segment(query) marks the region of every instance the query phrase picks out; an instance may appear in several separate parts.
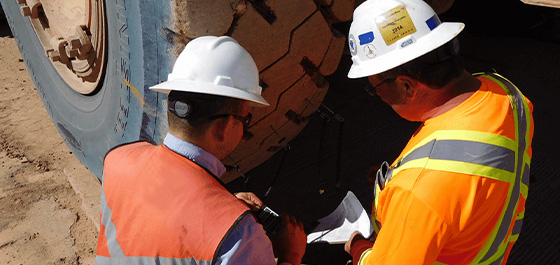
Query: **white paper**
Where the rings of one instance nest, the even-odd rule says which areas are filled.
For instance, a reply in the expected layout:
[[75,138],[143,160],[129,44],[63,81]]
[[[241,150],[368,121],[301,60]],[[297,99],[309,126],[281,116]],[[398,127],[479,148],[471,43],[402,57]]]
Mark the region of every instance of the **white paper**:
[[340,244],[348,241],[352,233],[359,230],[363,236],[367,238],[372,234],[373,230],[371,219],[355,195],[349,190],[346,196],[335,210],[330,214],[318,220],[319,224],[317,226],[307,237],[307,243],[327,242],[331,244]]

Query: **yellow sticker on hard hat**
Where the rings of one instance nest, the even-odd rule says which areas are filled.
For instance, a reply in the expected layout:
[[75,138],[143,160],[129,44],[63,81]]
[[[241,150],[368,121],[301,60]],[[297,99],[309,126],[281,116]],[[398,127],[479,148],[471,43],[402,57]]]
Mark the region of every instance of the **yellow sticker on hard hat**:
[[404,5],[400,5],[382,14],[376,18],[376,23],[385,42],[388,46],[394,43],[398,40],[404,37],[416,32],[415,26],[406,9]]

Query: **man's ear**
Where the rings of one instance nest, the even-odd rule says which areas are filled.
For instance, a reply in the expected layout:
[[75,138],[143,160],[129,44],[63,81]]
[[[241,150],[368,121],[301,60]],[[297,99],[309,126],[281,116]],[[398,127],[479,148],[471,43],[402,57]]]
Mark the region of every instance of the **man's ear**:
[[397,82],[405,88],[407,98],[413,98],[415,97],[418,90],[418,88],[419,82],[416,80],[410,77],[405,75],[402,75],[397,77]]
[[229,117],[218,119],[216,119],[212,124],[210,128],[212,132],[213,137],[220,142],[224,142],[225,141],[232,121],[232,116],[227,116]]

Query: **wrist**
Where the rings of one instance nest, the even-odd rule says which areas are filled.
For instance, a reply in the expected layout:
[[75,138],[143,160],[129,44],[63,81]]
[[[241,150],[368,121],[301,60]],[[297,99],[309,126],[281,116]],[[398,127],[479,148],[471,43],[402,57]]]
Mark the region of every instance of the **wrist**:
[[368,249],[372,248],[374,243],[370,241],[365,239],[359,239],[352,243],[351,249],[349,253],[352,257],[355,262],[357,263],[363,253],[364,252]]

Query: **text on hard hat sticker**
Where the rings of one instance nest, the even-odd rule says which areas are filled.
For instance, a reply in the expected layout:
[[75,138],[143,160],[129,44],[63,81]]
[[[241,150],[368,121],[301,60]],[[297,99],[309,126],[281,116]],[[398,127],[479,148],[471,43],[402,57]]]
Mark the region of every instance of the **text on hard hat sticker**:
[[382,36],[386,44],[390,45],[394,43],[398,40],[404,37],[416,32],[416,28],[411,19],[405,7],[401,5],[394,8],[382,14],[375,20]]
[[374,40],[374,35],[372,31],[365,33],[358,36],[359,42],[360,40],[360,45],[364,45],[370,43]]

